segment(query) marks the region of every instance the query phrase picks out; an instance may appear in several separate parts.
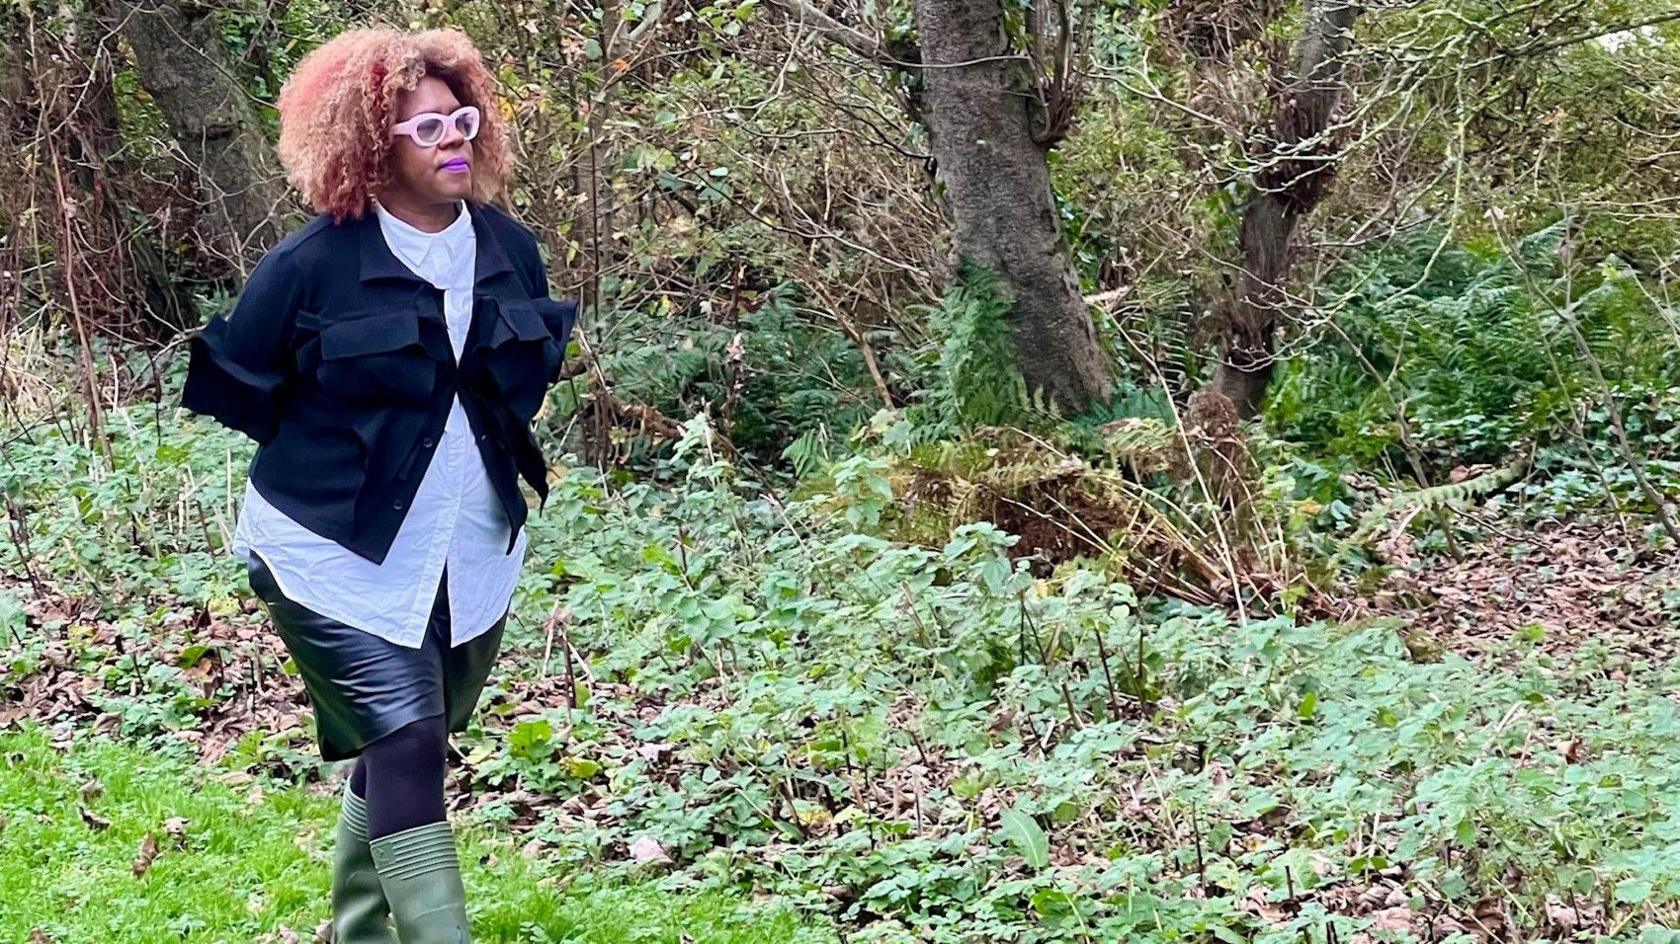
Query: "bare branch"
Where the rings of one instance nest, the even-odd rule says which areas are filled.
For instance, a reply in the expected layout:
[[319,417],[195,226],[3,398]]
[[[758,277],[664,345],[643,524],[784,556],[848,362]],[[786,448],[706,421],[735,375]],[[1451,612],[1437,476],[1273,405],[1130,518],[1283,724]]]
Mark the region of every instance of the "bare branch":
[[894,62],[879,37],[870,35],[842,23],[816,7],[807,0],[771,0],[797,22],[824,38],[851,51],[864,59],[887,64]]

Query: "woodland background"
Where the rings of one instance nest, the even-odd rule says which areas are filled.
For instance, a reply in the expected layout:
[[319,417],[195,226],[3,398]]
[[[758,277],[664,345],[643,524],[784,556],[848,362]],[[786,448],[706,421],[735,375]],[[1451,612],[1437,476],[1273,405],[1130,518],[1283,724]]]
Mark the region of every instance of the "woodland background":
[[226,552],[250,445],[177,407],[187,334],[228,305],[253,261],[302,215],[274,165],[272,101],[297,58],[342,28],[370,23],[464,28],[486,51],[519,139],[510,206],[543,240],[555,288],[586,305],[567,371],[539,422],[556,491],[538,520],[504,665],[453,767],[475,867],[478,936],[491,941],[1680,941],[1680,676],[1672,665],[1680,598],[1680,5],[1670,0],[655,0],[455,2],[394,0],[3,0],[0,20],[0,815],[0,938],[31,941],[298,940],[325,918],[324,840],[336,771],[315,759],[300,685]]

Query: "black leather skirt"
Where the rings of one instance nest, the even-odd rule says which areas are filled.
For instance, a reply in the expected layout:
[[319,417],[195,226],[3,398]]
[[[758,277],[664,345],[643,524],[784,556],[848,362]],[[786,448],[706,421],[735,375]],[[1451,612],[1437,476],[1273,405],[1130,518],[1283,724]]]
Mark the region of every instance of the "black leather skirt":
[[443,715],[451,732],[465,731],[500,647],[506,616],[483,634],[452,648],[446,579],[441,581],[421,649],[404,647],[319,614],[285,597],[265,564],[254,554],[247,563],[251,588],[266,609],[299,670],[315,715],[320,752],[327,762],[356,757],[369,744],[414,721]]

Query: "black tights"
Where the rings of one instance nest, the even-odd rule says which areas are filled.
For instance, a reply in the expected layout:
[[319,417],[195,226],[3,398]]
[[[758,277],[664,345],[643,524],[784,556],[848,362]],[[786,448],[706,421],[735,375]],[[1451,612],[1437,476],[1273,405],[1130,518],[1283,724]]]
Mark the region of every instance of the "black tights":
[[367,803],[369,839],[375,839],[408,829],[445,820],[444,783],[446,765],[447,735],[444,717],[436,716],[408,724],[366,746],[352,772],[350,789]]

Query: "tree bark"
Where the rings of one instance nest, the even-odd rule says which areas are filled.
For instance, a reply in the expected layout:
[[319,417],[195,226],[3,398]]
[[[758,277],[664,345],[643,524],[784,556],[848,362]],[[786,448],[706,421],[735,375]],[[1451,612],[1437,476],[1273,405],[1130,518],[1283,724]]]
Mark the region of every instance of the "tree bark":
[[193,168],[205,211],[203,221],[216,229],[204,239],[242,275],[282,235],[292,204],[257,112],[240,83],[211,13],[212,5],[187,0],[119,0],[120,34],[131,47],[141,83],[160,109],[172,133]]
[[924,102],[937,169],[953,219],[953,239],[955,254],[994,271],[1013,302],[1010,316],[1019,367],[1030,390],[1040,391],[1065,412],[1079,412],[1110,399],[1112,392],[1110,365],[1065,254],[1044,150],[1033,138],[1032,93],[1010,79],[1014,61],[1005,38],[1000,0],[914,0],[913,11],[920,42],[925,84]]
[[1351,44],[1351,30],[1360,10],[1350,0],[1308,0],[1294,75],[1279,92],[1277,111],[1264,153],[1256,160],[1255,189],[1243,210],[1239,242],[1243,265],[1235,296],[1227,313],[1225,356],[1216,371],[1212,387],[1232,399],[1244,419],[1257,416],[1275,370],[1277,326],[1290,307],[1285,284],[1293,266],[1297,225],[1321,203],[1333,178],[1338,146],[1329,134],[1332,114],[1342,95],[1346,54]]
[[1227,316],[1226,356],[1217,367],[1212,387],[1232,400],[1243,420],[1257,416],[1276,368],[1276,326],[1288,306],[1288,293],[1283,284],[1292,265],[1293,236],[1299,217],[1278,193],[1256,192],[1242,214],[1239,241],[1242,263],[1237,292]]

